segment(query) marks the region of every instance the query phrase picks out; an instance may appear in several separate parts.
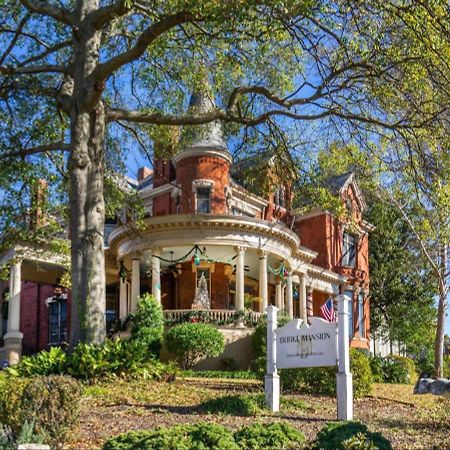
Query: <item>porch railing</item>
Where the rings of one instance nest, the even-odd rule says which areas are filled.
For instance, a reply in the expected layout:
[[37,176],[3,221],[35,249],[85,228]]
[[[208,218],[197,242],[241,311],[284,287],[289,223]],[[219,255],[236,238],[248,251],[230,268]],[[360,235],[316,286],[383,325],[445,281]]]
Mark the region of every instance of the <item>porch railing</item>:
[[246,311],[239,312],[234,310],[220,309],[205,310],[189,309],[177,309],[175,310],[165,310],[163,311],[166,323],[168,325],[186,322],[201,322],[221,325],[232,324],[241,320],[247,325],[256,325],[262,316],[262,312]]

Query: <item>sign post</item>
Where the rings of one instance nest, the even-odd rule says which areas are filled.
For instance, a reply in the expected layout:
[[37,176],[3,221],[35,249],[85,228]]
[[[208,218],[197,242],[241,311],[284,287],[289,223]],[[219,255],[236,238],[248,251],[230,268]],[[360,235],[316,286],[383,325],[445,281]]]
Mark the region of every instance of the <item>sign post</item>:
[[276,359],[277,351],[276,340],[277,316],[278,308],[272,305],[267,307],[267,363],[265,381],[265,393],[266,403],[269,409],[274,412],[278,412],[280,405],[280,380],[277,371],[277,364]]
[[338,324],[316,317],[310,317],[311,326],[299,319],[292,320],[282,327],[277,329],[277,317],[278,307],[270,306],[266,309],[267,313],[267,369],[265,379],[265,390],[266,404],[271,411],[278,412],[280,405],[280,379],[276,369],[292,368],[338,366],[338,372],[336,376],[337,400],[337,412],[338,420],[353,420],[353,395],[352,376],[350,372],[349,349],[349,298],[340,294],[337,298],[338,306]]
[[338,420],[353,420],[353,392],[352,375],[350,372],[349,345],[349,306],[350,298],[341,294],[336,297],[338,308],[338,350],[339,354],[338,363],[338,373],[336,374],[337,400],[337,412]]

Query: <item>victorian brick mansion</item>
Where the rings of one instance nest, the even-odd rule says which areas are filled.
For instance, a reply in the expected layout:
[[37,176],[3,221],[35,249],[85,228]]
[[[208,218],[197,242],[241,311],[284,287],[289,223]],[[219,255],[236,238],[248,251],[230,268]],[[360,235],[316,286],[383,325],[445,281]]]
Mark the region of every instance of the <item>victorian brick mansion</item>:
[[[222,134],[219,122],[200,126],[184,149],[169,160],[155,157],[153,170],[141,167],[136,180],[129,180],[129,185],[139,193],[145,209],[145,228],[136,232],[129,217],[120,224],[107,224],[105,229],[107,297],[107,320],[123,319],[135,309],[139,296],[150,291],[161,303],[168,319],[176,320],[196,308],[224,323],[237,312],[246,310],[249,320],[256,320],[269,304],[276,305],[290,316],[306,319],[311,315],[320,315],[320,308],[329,297],[338,294],[340,287],[351,297],[350,336],[352,346],[369,349],[369,304],[368,233],[372,227],[363,218],[365,201],[353,174],[348,173],[330,180],[330,187],[353,215],[352,228],[340,222],[330,213],[320,208],[311,209],[307,215],[296,215],[291,206],[296,193],[289,181],[278,183],[267,196],[256,195],[245,188],[234,174],[233,161]],[[9,290],[8,308],[3,308],[3,328],[4,356],[13,360],[22,353],[31,353],[66,341],[70,324],[70,292],[62,292],[56,284],[63,271],[63,266],[57,255],[49,260],[35,252],[22,252],[23,244],[0,255],[0,265],[12,261],[9,280],[0,285],[4,293]],[[215,106],[208,95],[201,92],[192,96],[189,107],[205,112]],[[198,304],[196,293],[202,277],[206,283],[208,294],[206,303]],[[227,327],[241,326],[232,322]]]

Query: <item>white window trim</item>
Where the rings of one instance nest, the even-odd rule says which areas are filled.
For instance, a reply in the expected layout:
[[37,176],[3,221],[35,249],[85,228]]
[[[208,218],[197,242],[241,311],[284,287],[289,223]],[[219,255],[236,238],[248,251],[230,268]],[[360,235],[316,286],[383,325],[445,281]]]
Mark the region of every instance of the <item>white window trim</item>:
[[[198,180],[193,180],[192,185],[192,189],[194,193],[194,209],[197,214],[197,189],[200,188],[210,188],[211,193],[211,197],[210,201],[211,201],[213,192],[214,192],[214,181],[207,179],[196,179]],[[212,201],[210,204],[210,212],[212,212]]]

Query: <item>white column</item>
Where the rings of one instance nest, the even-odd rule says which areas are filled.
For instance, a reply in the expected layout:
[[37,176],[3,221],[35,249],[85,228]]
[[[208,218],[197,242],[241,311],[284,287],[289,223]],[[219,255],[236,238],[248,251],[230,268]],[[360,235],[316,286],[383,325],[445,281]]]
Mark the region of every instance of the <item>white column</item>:
[[292,272],[289,272],[287,277],[286,288],[286,298],[289,317],[291,319],[293,319],[294,315],[293,302],[293,289],[292,276]]
[[313,306],[313,291],[312,287],[308,286],[306,289],[306,296],[307,302],[306,300],[307,308],[307,318],[311,317],[314,315]]
[[276,280],[275,291],[275,304],[277,308],[281,311],[285,310],[284,309],[283,307],[282,296],[282,291],[281,280],[279,279]]
[[265,395],[266,403],[269,409],[274,412],[278,412],[280,405],[280,380],[277,372],[276,359],[276,355],[277,351],[276,344],[277,314],[278,308],[271,305],[266,309],[267,315],[267,354],[266,365],[265,388]]
[[349,306],[350,298],[341,294],[336,297],[338,305],[338,373],[336,374],[337,392],[337,401],[338,405],[337,412],[338,420],[353,420],[353,396],[352,375],[350,371],[349,344]]
[[160,303],[161,301],[161,287],[160,266],[160,260],[159,258],[161,254],[161,248],[157,247],[152,249],[152,293],[156,300]]
[[299,299],[300,313],[300,317],[305,323],[307,320],[307,303],[306,282],[306,274],[302,273],[299,276],[300,283],[299,286]]
[[140,295],[140,258],[136,255],[132,260],[132,264],[131,287],[131,313],[136,312],[137,305]]
[[126,278],[120,278],[120,282],[119,303],[119,318],[122,320],[126,318],[128,314],[127,295],[128,294],[127,283]]
[[234,248],[237,254],[236,263],[236,294],[235,307],[236,311],[244,310],[244,259],[246,247],[239,246]]
[[10,293],[8,315],[8,323],[7,332],[4,338],[6,352],[9,364],[12,365],[18,363],[21,357],[22,351],[22,343],[23,333],[20,332],[20,305],[21,283],[21,261],[11,264],[10,273]]
[[268,305],[268,290],[267,267],[267,252],[263,250],[259,252],[259,294],[261,301],[260,311],[264,313]]

